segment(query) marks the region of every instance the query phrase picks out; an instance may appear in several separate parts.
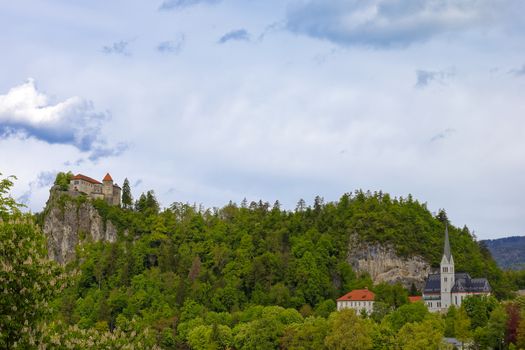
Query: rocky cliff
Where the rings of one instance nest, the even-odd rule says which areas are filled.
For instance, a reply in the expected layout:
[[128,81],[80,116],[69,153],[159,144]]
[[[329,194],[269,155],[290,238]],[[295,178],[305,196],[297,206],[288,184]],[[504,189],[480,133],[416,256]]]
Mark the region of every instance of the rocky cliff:
[[105,241],[114,242],[117,238],[117,231],[113,224],[109,221],[105,222],[89,200],[72,196],[66,192],[57,191],[56,189],[52,189],[51,194],[44,211],[43,231],[47,238],[48,252],[50,258],[62,264],[64,264],[74,259],[75,255],[75,248],[81,241]]
[[423,286],[428,274],[432,272],[431,266],[422,257],[416,256],[408,258],[403,258],[397,255],[394,248],[388,245],[382,245],[378,243],[369,243],[361,241],[356,233],[350,237],[348,251],[347,262],[352,266],[355,271],[369,273],[375,284],[383,282],[393,284],[399,282],[409,289],[413,283],[420,291]]

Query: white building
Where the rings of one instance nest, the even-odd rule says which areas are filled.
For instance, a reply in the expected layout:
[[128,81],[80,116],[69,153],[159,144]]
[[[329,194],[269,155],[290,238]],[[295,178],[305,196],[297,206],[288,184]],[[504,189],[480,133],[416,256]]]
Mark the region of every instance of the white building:
[[423,293],[423,299],[430,311],[434,312],[441,311],[445,311],[452,305],[459,307],[465,297],[472,295],[489,295],[492,290],[486,278],[471,278],[468,273],[455,273],[454,260],[451,252],[449,240],[448,227],[445,230],[444,251],[440,266],[440,273],[429,275],[427,279]]
[[364,309],[367,314],[372,314],[374,304],[375,294],[367,289],[361,289],[359,290],[354,290],[348,293],[337,300],[337,309],[338,311],[349,308],[354,309],[359,315]]

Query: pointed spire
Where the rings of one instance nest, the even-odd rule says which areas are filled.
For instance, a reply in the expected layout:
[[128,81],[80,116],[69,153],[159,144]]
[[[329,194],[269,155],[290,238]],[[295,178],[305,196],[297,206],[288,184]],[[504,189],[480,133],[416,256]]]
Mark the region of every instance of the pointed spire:
[[448,223],[446,223],[445,232],[444,251],[444,256],[446,256],[448,261],[452,260],[451,259],[451,252],[449,238],[448,227]]
[[113,181],[113,180],[110,174],[108,172],[103,179],[103,181]]

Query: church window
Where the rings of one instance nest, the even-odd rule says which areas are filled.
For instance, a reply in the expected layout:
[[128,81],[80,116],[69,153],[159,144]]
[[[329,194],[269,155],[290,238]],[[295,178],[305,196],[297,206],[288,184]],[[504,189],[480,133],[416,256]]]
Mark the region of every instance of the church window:
[[456,295],[455,297],[455,302],[456,306],[458,304],[458,300]]

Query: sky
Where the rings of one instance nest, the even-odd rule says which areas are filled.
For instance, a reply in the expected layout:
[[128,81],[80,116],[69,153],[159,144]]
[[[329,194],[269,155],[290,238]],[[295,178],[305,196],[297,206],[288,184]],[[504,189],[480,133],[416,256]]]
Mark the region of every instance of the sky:
[[525,2],[518,0],[161,0],[110,1],[20,0],[0,3],[0,174],[18,176],[12,194],[34,212],[42,211],[57,171],[70,171],[101,179],[108,171],[119,185],[128,177],[135,197],[152,188],[163,206],[176,202],[198,203],[210,208],[246,200],[280,201],[285,209],[293,209],[300,198],[311,204],[317,194],[329,202],[357,189],[387,192],[396,197],[411,194],[434,212],[444,208],[454,226],[466,225],[481,239],[525,234],[525,20]]

